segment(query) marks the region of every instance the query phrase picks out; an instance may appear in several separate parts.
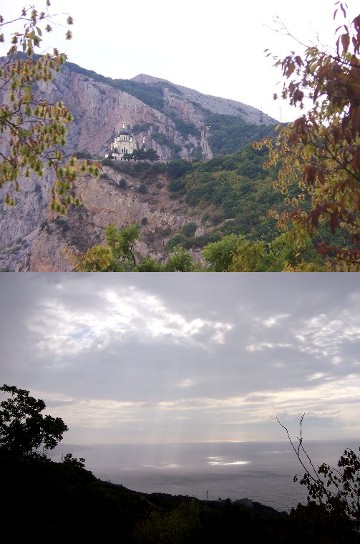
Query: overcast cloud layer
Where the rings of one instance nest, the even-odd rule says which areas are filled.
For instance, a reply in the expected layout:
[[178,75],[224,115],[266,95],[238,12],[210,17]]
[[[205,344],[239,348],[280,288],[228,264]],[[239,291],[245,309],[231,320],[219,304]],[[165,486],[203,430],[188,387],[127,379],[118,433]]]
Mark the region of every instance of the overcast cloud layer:
[[360,287],[358,274],[254,274],[222,274],[216,273],[170,274],[0,274],[0,297],[1,382],[27,389],[47,404],[46,413],[63,418],[70,429],[63,442],[83,444],[102,443],[245,440],[285,440],[284,432],[276,422],[276,416],[296,434],[300,416],[306,411],[305,428],[307,438],[357,437],[359,433],[360,383]]

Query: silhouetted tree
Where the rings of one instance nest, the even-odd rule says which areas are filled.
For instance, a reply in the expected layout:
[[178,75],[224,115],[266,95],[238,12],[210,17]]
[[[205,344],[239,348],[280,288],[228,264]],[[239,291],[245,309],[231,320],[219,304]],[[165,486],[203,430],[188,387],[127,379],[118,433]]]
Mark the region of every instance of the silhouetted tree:
[[61,418],[55,418],[51,416],[41,414],[46,406],[43,400],[35,398],[29,395],[29,391],[4,384],[0,389],[3,393],[11,395],[0,403],[0,449],[2,453],[8,454],[12,457],[16,458],[39,457],[43,455],[37,451],[41,447],[45,450],[52,450],[63,439],[63,433],[69,430]]
[[316,467],[304,446],[302,428],[305,413],[300,420],[300,435],[298,439],[298,444],[294,443],[287,428],[278,420],[279,423],[284,430],[299,462],[304,471],[303,476],[295,475],[294,481],[299,481],[300,485],[305,485],[308,491],[307,506],[299,505],[294,514],[298,522],[300,516],[316,527],[331,531],[334,539],[328,542],[348,542],[359,541],[360,533],[360,457],[351,449],[347,448],[339,460],[336,468],[324,463]]

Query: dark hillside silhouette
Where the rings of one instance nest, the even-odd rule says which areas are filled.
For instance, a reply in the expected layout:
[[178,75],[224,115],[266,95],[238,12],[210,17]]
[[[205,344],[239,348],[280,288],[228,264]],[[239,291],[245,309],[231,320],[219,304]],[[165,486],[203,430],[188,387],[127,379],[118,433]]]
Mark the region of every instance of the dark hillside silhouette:
[[[158,493],[149,494],[132,491],[122,486],[100,480],[85,468],[85,460],[73,458],[71,454],[66,454],[61,462],[52,462],[41,449],[21,451],[18,447],[10,451],[6,446],[6,442],[15,443],[29,431],[32,436],[40,436],[38,432],[45,421],[54,423],[63,428],[64,424],[61,419],[39,414],[45,407],[45,402],[30,397],[28,391],[4,385],[0,390],[11,397],[0,402],[0,473],[3,502],[2,506],[3,532],[10,534],[13,542],[21,542],[78,543],[102,544],[113,542],[132,544],[152,543],[161,544],[211,544],[239,542],[266,543],[359,543],[359,535],[344,524],[333,523],[330,515],[315,504],[298,507],[288,514],[251,501],[203,501],[187,496],[176,496]],[[45,441],[49,439],[52,430],[48,427],[49,434],[44,436]],[[57,435],[60,442],[62,436]]]

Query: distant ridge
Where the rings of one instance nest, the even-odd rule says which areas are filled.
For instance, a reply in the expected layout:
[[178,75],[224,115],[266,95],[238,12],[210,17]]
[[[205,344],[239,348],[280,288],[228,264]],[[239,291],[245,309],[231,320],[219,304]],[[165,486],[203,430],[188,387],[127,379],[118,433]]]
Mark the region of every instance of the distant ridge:
[[278,121],[254,107],[234,100],[208,95],[187,87],[175,84],[166,80],[145,74],[139,74],[131,80],[151,86],[155,86],[160,85],[164,87],[168,86],[170,91],[177,90],[182,96],[188,100],[196,103],[205,109],[217,114],[226,115],[237,117],[242,117],[246,122],[256,124],[272,125],[278,123]]

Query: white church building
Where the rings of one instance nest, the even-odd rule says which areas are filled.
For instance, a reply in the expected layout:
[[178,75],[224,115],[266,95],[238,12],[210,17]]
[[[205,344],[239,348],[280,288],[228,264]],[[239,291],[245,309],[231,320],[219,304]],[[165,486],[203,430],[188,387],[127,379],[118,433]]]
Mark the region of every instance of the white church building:
[[132,135],[128,128],[125,127],[125,123],[123,123],[123,127],[115,137],[113,141],[110,145],[110,149],[105,155],[106,158],[111,158],[115,160],[123,160],[125,154],[132,154],[135,148],[135,143]]

